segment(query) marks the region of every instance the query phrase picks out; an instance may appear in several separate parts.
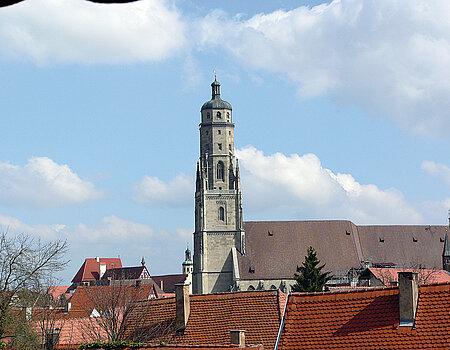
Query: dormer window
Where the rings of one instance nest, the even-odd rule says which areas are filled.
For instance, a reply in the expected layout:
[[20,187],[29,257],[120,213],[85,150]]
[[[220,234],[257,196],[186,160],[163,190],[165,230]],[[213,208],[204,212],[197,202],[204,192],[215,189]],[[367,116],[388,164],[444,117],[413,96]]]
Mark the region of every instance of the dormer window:
[[222,150],[222,143],[218,143],[218,150]]

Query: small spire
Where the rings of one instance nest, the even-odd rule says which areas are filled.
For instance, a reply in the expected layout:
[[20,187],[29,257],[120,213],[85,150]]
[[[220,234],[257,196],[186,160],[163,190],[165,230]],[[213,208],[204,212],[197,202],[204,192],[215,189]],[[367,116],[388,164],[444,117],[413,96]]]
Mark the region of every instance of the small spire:
[[144,257],[142,257],[141,264],[143,266],[145,266],[145,261]]

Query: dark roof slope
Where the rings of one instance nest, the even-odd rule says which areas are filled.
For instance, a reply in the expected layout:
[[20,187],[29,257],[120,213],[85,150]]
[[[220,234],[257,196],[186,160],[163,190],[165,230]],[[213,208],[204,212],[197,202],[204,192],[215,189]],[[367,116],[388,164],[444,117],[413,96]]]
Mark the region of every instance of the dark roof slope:
[[107,270],[103,276],[102,277],[103,280],[108,280],[106,279],[110,278],[114,280],[117,280],[124,279],[122,280],[139,279],[145,267],[143,266],[137,266],[135,267],[124,267],[111,269]]
[[421,267],[442,269],[442,263],[443,241],[448,227],[444,226],[412,225],[394,225],[390,226],[357,226],[364,258],[376,262],[393,262],[399,267],[412,267],[417,268]]
[[[355,233],[354,225],[349,221],[268,221],[266,222],[245,222],[244,227],[246,234],[246,256],[239,259],[241,278],[246,279],[275,278],[292,278],[303,261],[308,247],[312,246],[316,249],[318,257],[322,263],[326,263],[325,270],[347,270],[352,267],[359,266],[360,260],[357,249],[355,249]],[[249,273],[250,268],[256,272]]]
[[[152,276],[152,278],[159,287],[166,293],[173,293],[175,290],[175,284],[184,282],[187,276],[186,274],[174,274],[172,275],[171,275]],[[162,283],[162,289],[161,286],[161,281]]]
[[230,344],[230,330],[237,329],[246,329],[245,337],[248,344],[262,344],[265,348],[272,349],[275,344],[281,319],[280,311],[284,307],[282,293],[278,291],[255,291],[251,292],[224,293],[201,295],[190,295],[190,313],[187,326],[183,333],[176,334],[174,327],[176,310],[175,298],[158,299],[141,302],[139,306],[133,310],[134,320],[134,327],[128,336],[132,337],[137,336],[140,341],[155,343],[163,341],[170,344]]
[[336,274],[344,273],[353,267],[359,267],[362,260],[370,260],[375,263],[391,262],[400,267],[413,267],[442,268],[443,239],[448,228],[444,226],[357,226],[350,221],[336,220],[329,221],[271,221],[245,222],[244,227],[246,234],[246,256],[238,255],[240,275],[241,279],[292,278],[303,261],[308,247],[312,246],[316,249],[318,258],[326,264],[325,269]]
[[278,349],[282,350],[293,349],[404,349],[450,349],[450,317],[448,311],[450,307],[450,284],[420,286],[419,298],[414,327],[399,327],[398,287],[340,293],[300,294],[289,295],[283,328]]

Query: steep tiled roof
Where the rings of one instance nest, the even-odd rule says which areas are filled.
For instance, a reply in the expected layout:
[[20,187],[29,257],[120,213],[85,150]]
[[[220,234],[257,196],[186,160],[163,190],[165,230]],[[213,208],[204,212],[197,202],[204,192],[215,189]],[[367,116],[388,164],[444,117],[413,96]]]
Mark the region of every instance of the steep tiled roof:
[[175,284],[184,282],[187,276],[186,274],[174,274],[170,275],[152,276],[152,278],[159,287],[161,287],[161,281],[162,283],[162,289],[163,289],[165,293],[173,293],[175,290]]
[[80,283],[86,281],[92,281],[100,279],[100,265],[105,264],[107,269],[118,268],[122,267],[121,258],[100,258],[98,263],[96,258],[86,258],[85,261],[73,279],[71,283]]
[[[152,284],[144,284],[138,287],[134,286],[97,286],[87,287],[81,286],[77,288],[70,299],[71,307],[69,312],[63,317],[70,318],[89,317],[91,314],[94,308],[98,308],[115,300],[119,303],[125,303],[146,300],[152,297],[155,291]],[[157,292],[154,297],[158,297]]]
[[398,272],[416,272],[418,275],[418,279],[420,284],[445,283],[450,282],[450,275],[447,271],[443,270],[419,269],[409,269],[387,268],[369,268],[368,270],[380,281],[387,286],[389,286],[388,282],[398,282]]
[[419,290],[419,298],[414,327],[399,327],[399,314],[398,287],[393,287],[368,290],[337,293],[293,294],[289,296],[284,324],[278,349],[412,349],[450,349],[450,284],[422,285]]
[[400,267],[442,268],[443,240],[449,227],[443,226],[407,225],[387,226],[358,226],[349,221],[337,220],[325,221],[263,221],[245,222],[244,227],[246,234],[246,256],[238,255],[238,260],[241,279],[249,279],[292,278],[303,261],[308,247],[312,246],[316,249],[318,258],[326,264],[325,269],[337,274],[348,271],[351,267],[359,267],[362,260],[369,260],[375,263],[381,263],[392,262]]
[[175,298],[152,300],[140,303],[140,306],[133,311],[134,317],[134,326],[129,336],[139,340],[154,343],[164,341],[170,344],[230,344],[230,330],[237,329],[246,329],[245,337],[248,344],[261,344],[270,349],[274,347],[280,323],[280,311],[282,300],[282,293],[278,291],[255,291],[248,292],[226,293],[190,296],[190,313],[187,326],[183,333],[176,334],[174,326],[176,311]]

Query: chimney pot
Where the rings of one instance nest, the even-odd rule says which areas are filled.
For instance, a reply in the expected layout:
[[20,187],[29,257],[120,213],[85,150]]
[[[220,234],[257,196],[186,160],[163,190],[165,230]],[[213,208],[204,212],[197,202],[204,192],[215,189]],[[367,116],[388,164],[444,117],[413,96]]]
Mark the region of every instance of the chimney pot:
[[399,322],[399,326],[408,326],[410,327],[414,325],[415,317],[417,308],[418,300],[419,289],[418,280],[418,274],[415,272],[399,272],[398,275],[399,297],[399,314],[400,318]]
[[177,332],[182,331],[186,328],[190,312],[189,284],[180,283],[175,285],[176,305],[176,328]]
[[236,345],[239,347],[245,347],[245,330],[230,330],[230,334],[231,342],[232,345]]

